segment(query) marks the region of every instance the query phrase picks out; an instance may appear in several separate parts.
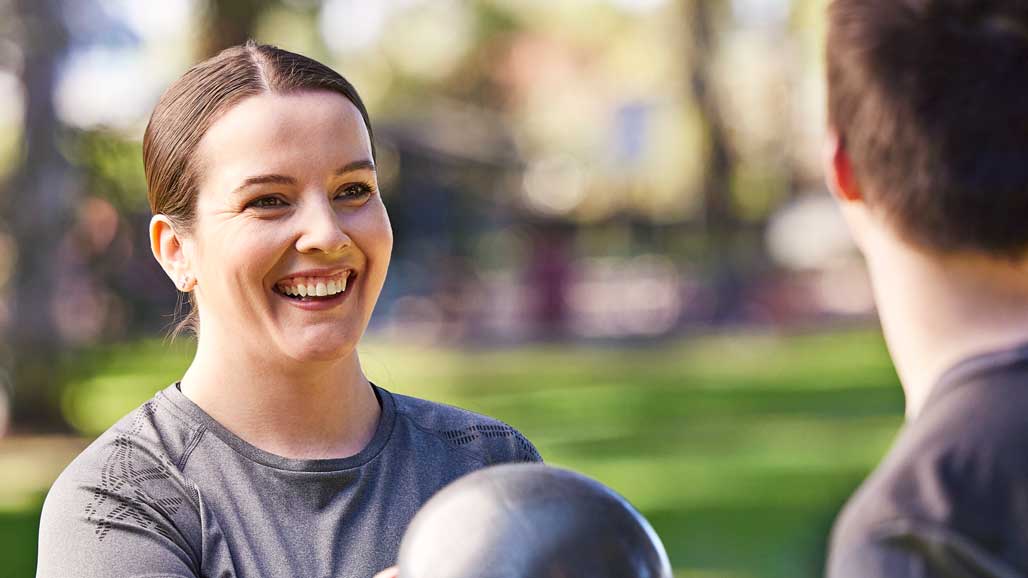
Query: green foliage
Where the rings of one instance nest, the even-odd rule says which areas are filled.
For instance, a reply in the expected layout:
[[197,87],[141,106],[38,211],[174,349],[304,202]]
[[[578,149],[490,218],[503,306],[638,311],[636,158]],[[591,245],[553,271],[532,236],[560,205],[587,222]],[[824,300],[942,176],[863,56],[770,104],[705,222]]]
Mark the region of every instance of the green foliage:
[[[902,394],[879,334],[868,331],[812,335],[719,335],[691,339],[655,348],[536,346],[497,351],[462,351],[398,346],[374,341],[361,346],[364,368],[376,383],[396,393],[425,397],[496,416],[517,427],[533,440],[548,463],[574,468],[612,486],[643,510],[665,542],[679,577],[820,577],[827,533],[838,508],[883,453],[901,421]],[[93,436],[182,374],[192,353],[188,342],[171,348],[155,340],[89,351],[66,365],[71,380],[65,405],[69,420]],[[31,533],[32,515],[22,512],[0,519],[0,532]],[[28,552],[8,550],[4,557],[26,558]]]
[[141,144],[114,133],[99,131],[69,131],[64,135],[60,146],[64,156],[84,173],[85,190],[112,203],[122,214],[147,210],[147,188],[141,152]]

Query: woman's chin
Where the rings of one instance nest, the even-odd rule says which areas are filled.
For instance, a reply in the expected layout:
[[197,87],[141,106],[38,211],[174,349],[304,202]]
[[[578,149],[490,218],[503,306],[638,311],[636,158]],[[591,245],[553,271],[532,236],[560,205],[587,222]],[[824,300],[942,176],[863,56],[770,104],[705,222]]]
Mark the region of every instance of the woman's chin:
[[328,362],[341,360],[352,355],[356,349],[358,339],[347,339],[342,335],[336,334],[321,338],[311,337],[307,339],[295,339],[283,344],[283,350],[288,357],[299,362]]

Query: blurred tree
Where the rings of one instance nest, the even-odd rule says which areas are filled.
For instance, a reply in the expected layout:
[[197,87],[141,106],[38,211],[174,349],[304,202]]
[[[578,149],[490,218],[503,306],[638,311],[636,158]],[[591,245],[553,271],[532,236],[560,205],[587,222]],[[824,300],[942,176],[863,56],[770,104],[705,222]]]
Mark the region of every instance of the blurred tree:
[[723,7],[723,2],[716,0],[686,0],[685,5],[686,30],[690,40],[688,44],[686,62],[690,75],[691,96],[703,115],[708,148],[707,155],[708,162],[702,190],[703,198],[703,221],[711,242],[716,245],[737,226],[731,200],[731,176],[735,160],[731,147],[722,108],[715,90],[715,72],[713,64],[716,60],[717,44],[716,19]]
[[208,6],[207,29],[202,41],[202,59],[215,54],[226,48],[243,43],[253,35],[257,24],[263,11],[276,3],[272,0],[211,0]]
[[690,95],[702,116],[707,147],[707,163],[701,190],[703,200],[701,217],[706,249],[706,261],[711,270],[715,302],[711,313],[712,321],[719,322],[734,316],[742,298],[736,251],[739,241],[741,223],[735,211],[732,192],[732,179],[738,160],[733,150],[723,107],[716,90],[715,65],[719,51],[718,40],[723,34],[722,25],[729,4],[722,0],[685,0],[684,5],[684,29],[688,37],[685,62],[689,72]]
[[24,57],[22,80],[26,92],[25,129],[22,163],[8,186],[0,212],[9,225],[15,244],[16,265],[13,277],[8,336],[13,393],[12,422],[16,428],[39,430],[64,430],[68,427],[59,409],[59,380],[56,361],[63,344],[54,316],[54,303],[64,288],[59,286],[60,247],[72,220],[72,211],[76,204],[77,190],[71,167],[58,150],[59,123],[54,110],[53,95],[61,57],[67,45],[67,36],[54,3],[22,0],[16,6],[24,29],[21,38]]

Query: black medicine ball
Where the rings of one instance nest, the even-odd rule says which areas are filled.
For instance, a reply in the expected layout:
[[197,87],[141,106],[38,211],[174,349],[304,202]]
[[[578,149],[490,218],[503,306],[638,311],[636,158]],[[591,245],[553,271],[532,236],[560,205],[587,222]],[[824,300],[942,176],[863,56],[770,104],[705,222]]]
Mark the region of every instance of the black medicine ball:
[[506,464],[478,470],[455,481],[433,496],[414,517],[401,542],[399,557],[400,578],[671,578],[672,574],[664,547],[648,522],[623,498],[603,484],[575,472],[539,464]]

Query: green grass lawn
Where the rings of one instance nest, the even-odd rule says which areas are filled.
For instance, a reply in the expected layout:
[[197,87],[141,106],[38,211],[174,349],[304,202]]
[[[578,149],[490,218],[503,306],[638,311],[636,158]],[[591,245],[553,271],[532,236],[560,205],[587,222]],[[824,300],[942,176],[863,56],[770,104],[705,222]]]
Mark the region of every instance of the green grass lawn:
[[[734,334],[690,339],[657,347],[627,349],[562,346],[543,346],[481,352],[402,347],[374,341],[362,345],[361,356],[367,373],[377,384],[392,391],[454,404],[503,419],[529,436],[549,463],[573,468],[612,486],[643,510],[665,542],[678,577],[820,577],[827,533],[838,508],[883,454],[902,420],[902,394],[878,332],[863,331],[789,336]],[[180,375],[190,359],[188,343],[169,349],[157,340],[91,351],[67,361],[70,386],[63,401],[67,415],[87,436],[98,433]],[[68,442],[56,451],[14,451],[0,444],[0,492],[0,548],[11,578],[29,577],[33,574],[36,528],[41,491],[80,445]]]

